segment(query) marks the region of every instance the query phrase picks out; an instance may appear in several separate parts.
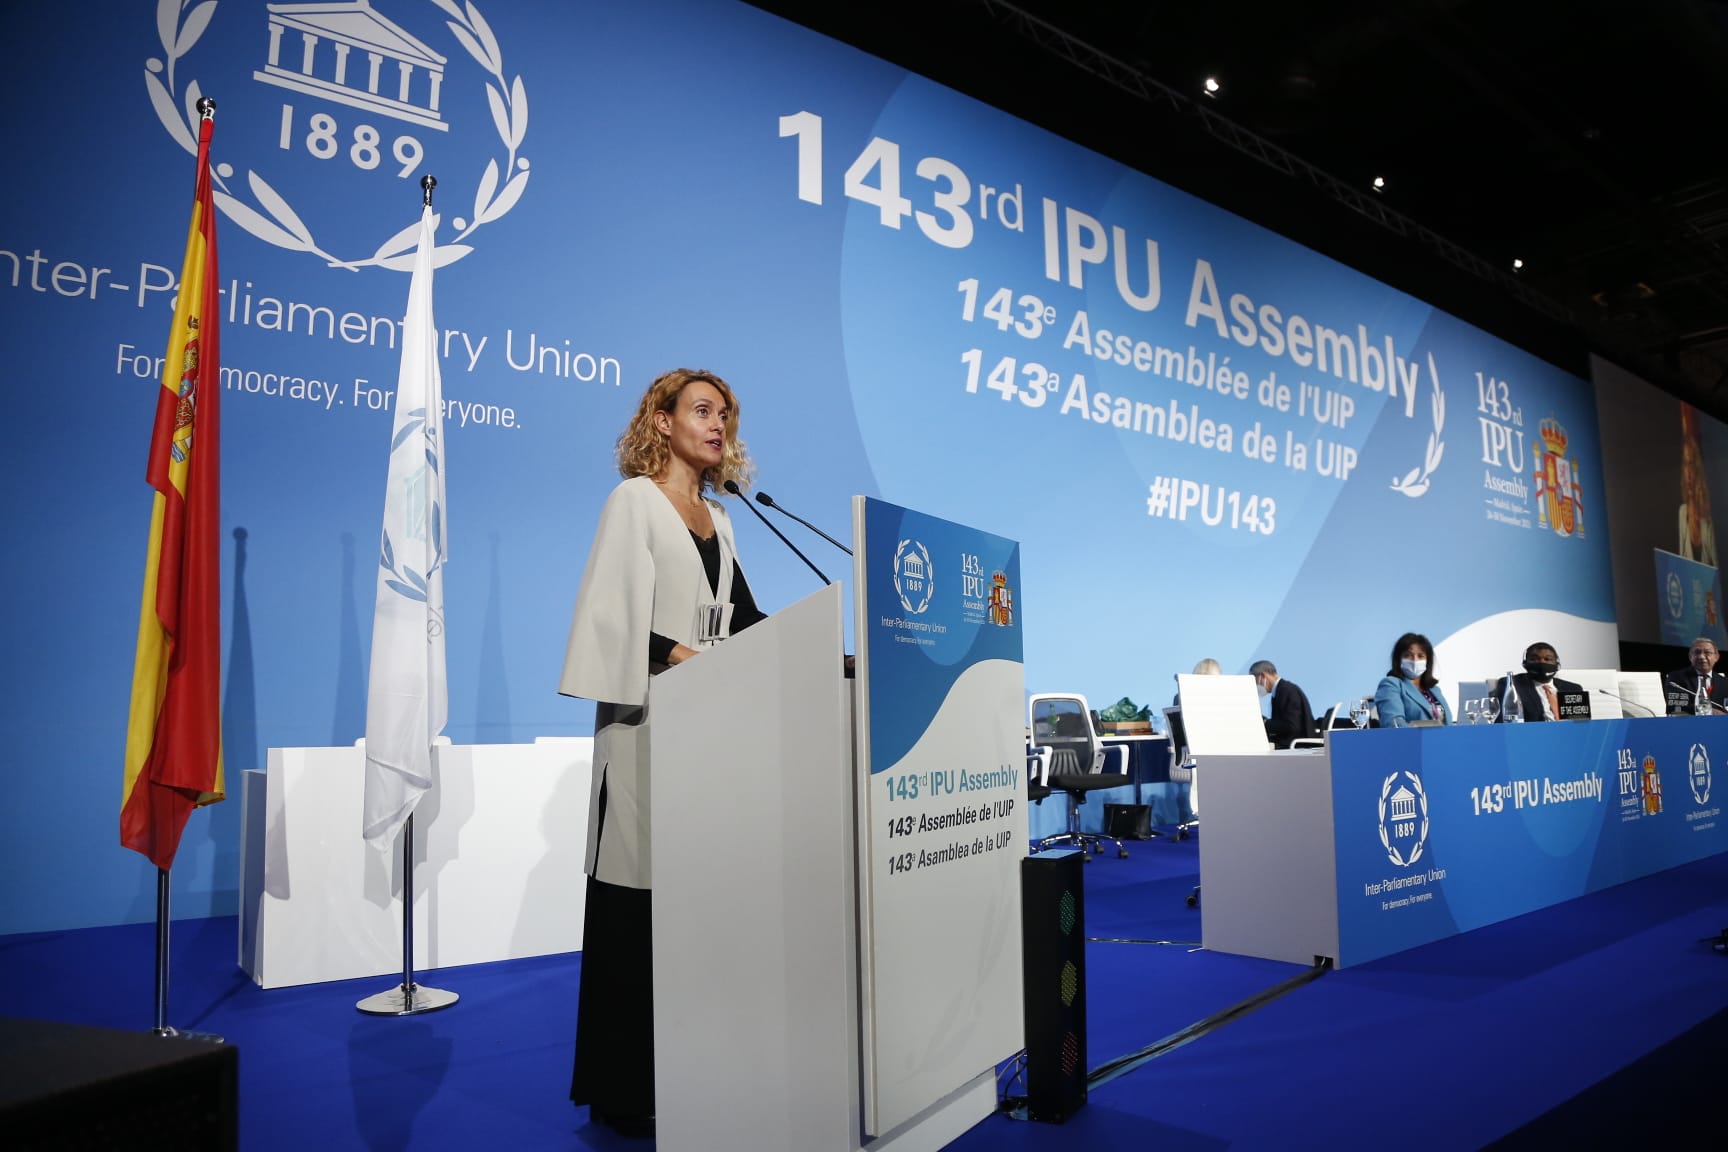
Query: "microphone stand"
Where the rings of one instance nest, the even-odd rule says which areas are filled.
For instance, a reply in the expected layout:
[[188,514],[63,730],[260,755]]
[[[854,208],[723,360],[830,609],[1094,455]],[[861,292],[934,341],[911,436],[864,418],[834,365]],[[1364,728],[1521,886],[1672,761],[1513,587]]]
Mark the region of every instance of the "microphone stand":
[[1639,702],[1631,700],[1619,694],[1604,688],[1605,689],[1597,689],[1601,694],[1617,700],[1623,704],[1639,709],[1643,712],[1648,714],[1648,718],[1653,718],[1658,715],[1654,710]]
[[[766,526],[813,572],[827,585],[832,584],[831,580],[774,525],[769,521],[767,517],[753,506],[748,500],[744,500],[745,506]],[[728,480],[722,485],[727,492],[742,499],[742,493],[737,483],[732,480]]]
[[828,534],[817,526],[777,504],[769,494],[759,491],[755,497],[756,501],[785,515],[812,531],[837,548],[849,555],[853,555],[853,550]]

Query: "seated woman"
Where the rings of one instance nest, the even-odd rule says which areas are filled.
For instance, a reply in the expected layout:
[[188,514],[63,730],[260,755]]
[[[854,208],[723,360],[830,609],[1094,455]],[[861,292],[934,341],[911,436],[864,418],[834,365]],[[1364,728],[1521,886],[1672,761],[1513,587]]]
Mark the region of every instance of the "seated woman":
[[1422,634],[1406,633],[1398,639],[1392,651],[1390,670],[1380,682],[1375,693],[1375,707],[1380,727],[1404,727],[1419,723],[1452,723],[1450,710],[1433,674],[1434,656],[1431,642]]

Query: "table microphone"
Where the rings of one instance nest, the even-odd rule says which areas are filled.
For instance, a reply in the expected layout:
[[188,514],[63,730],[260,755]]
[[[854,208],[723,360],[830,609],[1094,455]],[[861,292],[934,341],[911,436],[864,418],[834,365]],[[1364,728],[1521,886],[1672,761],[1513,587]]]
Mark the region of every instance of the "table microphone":
[[[807,566],[827,585],[833,584],[831,580],[774,525],[746,499],[744,505],[766,526]],[[743,495],[738,484],[733,480],[726,480],[722,487],[729,493],[743,500]]]
[[771,496],[764,491],[758,491],[755,496],[756,501],[785,515],[812,531],[848,555],[853,555],[853,550],[808,521],[777,504]]
[[1664,684],[1692,698],[1694,705],[1694,714],[1700,715],[1715,712],[1728,711],[1704,694],[1702,690],[1702,681],[1692,689],[1687,689],[1671,680],[1664,678]]

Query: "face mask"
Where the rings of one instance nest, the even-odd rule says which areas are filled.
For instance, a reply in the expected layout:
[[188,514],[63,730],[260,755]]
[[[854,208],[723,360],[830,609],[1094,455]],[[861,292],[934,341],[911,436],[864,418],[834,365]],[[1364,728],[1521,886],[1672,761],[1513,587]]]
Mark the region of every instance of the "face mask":
[[1417,660],[1405,659],[1401,661],[1400,667],[1405,677],[1411,679],[1419,678],[1424,674],[1427,668],[1426,660]]
[[1555,676],[1558,670],[1558,664],[1553,662],[1525,661],[1523,666],[1527,673],[1540,682],[1547,682]]
[[1258,684],[1258,692],[1261,697],[1266,697],[1271,694],[1270,690],[1263,684]]

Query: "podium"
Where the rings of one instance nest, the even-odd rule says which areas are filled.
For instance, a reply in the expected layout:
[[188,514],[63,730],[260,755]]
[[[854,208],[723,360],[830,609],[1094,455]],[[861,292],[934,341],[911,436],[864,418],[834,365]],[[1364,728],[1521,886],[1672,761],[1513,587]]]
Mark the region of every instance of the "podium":
[[857,1019],[851,994],[856,982],[855,932],[852,920],[851,702],[843,671],[841,590],[833,585],[659,677],[651,688],[654,985],[657,1138],[660,1148],[853,1148]]
[[649,688],[657,1138],[660,1149],[934,1152],[995,1109],[994,1064],[1022,1047],[1018,865],[1025,852],[1021,639],[1007,595],[1018,582],[1017,544],[878,501],[854,498],[856,680],[844,675],[845,599],[833,584],[654,679]]

